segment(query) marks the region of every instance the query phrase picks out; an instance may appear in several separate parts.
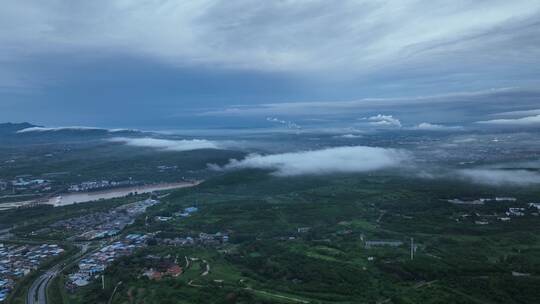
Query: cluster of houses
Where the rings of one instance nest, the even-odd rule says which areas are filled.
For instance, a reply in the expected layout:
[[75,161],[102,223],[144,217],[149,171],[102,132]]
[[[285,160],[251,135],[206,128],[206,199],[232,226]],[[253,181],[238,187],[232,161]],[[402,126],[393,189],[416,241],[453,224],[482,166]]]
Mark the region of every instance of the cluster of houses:
[[31,176],[25,176],[16,177],[15,179],[10,181],[0,180],[0,191],[8,190],[19,191],[33,190],[42,191],[47,191],[51,190],[51,183],[49,180],[41,179],[32,179]]
[[163,165],[159,165],[161,166],[157,166],[157,170],[158,168],[159,172],[172,171],[179,169],[177,168],[179,167],[175,165],[171,166]]
[[79,217],[59,221],[50,225],[50,228],[59,229],[62,231],[73,231],[77,233],[76,239],[91,240],[112,236],[117,234],[121,231],[128,225],[132,223],[136,217],[144,213],[146,209],[160,202],[152,199],[148,199],[146,200],[140,201],[120,206],[107,212],[98,212]]
[[169,238],[159,238],[158,241],[162,244],[166,245],[179,246],[185,246],[202,245],[215,246],[225,244],[229,242],[229,235],[226,233],[218,232],[213,234],[200,232],[198,236],[193,237],[189,236],[185,237]]
[[[152,261],[153,266],[149,268],[143,270],[142,276],[146,277],[152,280],[160,280],[164,277],[177,277],[181,275],[184,271],[182,267],[178,264],[178,258],[173,259],[169,256],[163,258],[158,256],[148,255],[146,258]],[[186,259],[187,262],[187,256]]]
[[535,216],[539,216],[540,214],[537,212],[540,211],[540,204],[536,203],[531,203],[527,205],[530,208],[520,207],[510,207],[505,213],[506,216],[500,217],[498,217],[498,220],[503,221],[510,221],[512,217],[522,217],[528,214]]
[[97,190],[118,187],[128,186],[140,184],[139,182],[134,181],[130,180],[120,181],[112,181],[103,180],[99,181],[88,181],[77,184],[72,185],[67,189],[71,192],[77,192]]
[[395,240],[366,240],[365,243],[365,248],[382,247],[399,247],[403,245],[404,244],[403,241]]
[[121,257],[130,255],[137,249],[144,247],[149,237],[148,235],[138,234],[130,234],[119,240],[105,246],[81,260],[78,265],[78,270],[68,276],[69,279],[65,286],[69,290],[73,290],[79,287],[88,285],[92,279],[98,278],[101,273],[114,261]]
[[[474,223],[478,225],[486,225],[490,224],[490,218],[492,218],[502,222],[508,222],[514,217],[522,217],[528,214],[535,216],[540,216],[540,203],[530,203],[523,207],[508,207],[504,213],[500,214],[481,214],[477,213],[460,215],[460,217],[455,219],[457,222],[469,218],[474,218]],[[490,202],[508,202],[512,203],[517,202],[517,199],[513,197],[497,197],[493,198],[482,198],[469,200],[453,199],[445,200],[453,204],[460,205],[483,205]]]
[[228,243],[229,239],[229,238],[228,234],[220,232],[215,233],[213,234],[205,233],[201,232],[200,234],[199,232],[198,242],[203,245],[218,245],[226,243]]
[[175,217],[188,217],[192,215],[194,213],[198,212],[198,209],[199,208],[191,206],[193,207],[188,207],[183,209],[182,211],[176,212],[172,215],[174,216],[156,216],[155,219],[157,221],[164,222],[172,220]]
[[540,203],[530,203],[528,204],[529,208],[533,209],[537,209],[535,210],[540,211]]
[[36,270],[43,261],[51,257],[58,256],[65,250],[54,244],[30,245],[9,245],[0,243],[0,302],[3,302],[7,298],[15,283],[15,281],[30,273],[31,271]]
[[508,208],[508,210],[505,214],[508,216],[525,216],[525,208],[522,208],[515,207],[511,208]]
[[450,203],[458,205],[484,205],[485,203],[494,202],[513,202],[517,201],[517,199],[513,197],[497,197],[493,198],[483,198],[468,200],[455,198],[446,200]]
[[517,217],[522,217],[528,214],[535,216],[539,216],[540,214],[538,211],[540,211],[540,204],[536,203],[531,203],[527,205],[530,208],[522,207],[509,207],[506,212],[502,216],[492,215],[481,215],[475,212],[475,214],[479,219],[475,220],[474,224],[481,225],[487,225],[490,223],[488,219],[490,217],[497,217],[497,220],[503,222],[509,222],[512,218]]
[[505,213],[507,217],[519,217],[524,216],[528,214],[535,216],[539,216],[540,207],[540,203],[531,203],[527,204],[528,208],[522,207],[510,207]]

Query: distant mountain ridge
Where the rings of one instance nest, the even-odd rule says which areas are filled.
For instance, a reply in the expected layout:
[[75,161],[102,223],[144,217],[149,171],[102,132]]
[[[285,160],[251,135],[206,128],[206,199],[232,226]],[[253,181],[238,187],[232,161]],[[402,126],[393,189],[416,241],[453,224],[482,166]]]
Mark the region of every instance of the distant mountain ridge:
[[92,127],[81,127],[77,126],[69,127],[46,127],[32,124],[27,122],[17,123],[0,123],[0,141],[4,144],[21,144],[44,143],[59,142],[77,140],[90,140],[115,137],[120,136],[127,137],[139,134],[142,131],[125,129],[111,129]]
[[17,123],[8,122],[6,123],[0,123],[0,132],[5,134],[10,133],[16,133],[21,134],[28,133],[61,132],[68,132],[73,133],[80,132],[87,133],[91,132],[100,133],[106,132],[115,133],[139,133],[140,131],[132,129],[111,129],[96,127],[75,126],[57,127],[48,127],[37,125],[32,124],[27,122]]
[[20,130],[27,129],[27,128],[42,127],[40,126],[31,124],[31,123],[26,122],[18,123],[14,123],[8,122],[6,123],[0,123],[0,134],[8,134],[15,133]]

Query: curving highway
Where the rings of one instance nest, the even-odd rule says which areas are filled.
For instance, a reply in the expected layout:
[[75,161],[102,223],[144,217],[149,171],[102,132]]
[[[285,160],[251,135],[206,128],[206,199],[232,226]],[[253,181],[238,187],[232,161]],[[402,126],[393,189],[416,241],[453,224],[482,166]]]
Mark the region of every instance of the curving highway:
[[58,274],[61,265],[56,265],[50,269],[35,280],[28,291],[26,304],[46,304],[47,300],[46,293],[48,285],[53,278]]
[[[59,263],[54,266],[48,270],[34,281],[29,290],[27,295],[26,304],[47,304],[47,289],[50,282],[63,270],[62,267],[65,263]],[[75,261],[81,259],[88,250],[89,247],[87,243],[82,244],[78,244],[81,250],[78,254],[70,258],[71,259],[75,258]]]

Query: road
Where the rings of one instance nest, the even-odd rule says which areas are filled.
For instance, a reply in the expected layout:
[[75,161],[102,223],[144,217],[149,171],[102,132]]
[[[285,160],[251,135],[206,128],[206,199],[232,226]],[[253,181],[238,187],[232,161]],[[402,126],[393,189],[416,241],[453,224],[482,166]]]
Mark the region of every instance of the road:
[[209,274],[210,270],[210,265],[207,261],[203,259],[204,260],[202,260],[205,265],[206,263],[206,268],[204,272],[200,275],[202,276],[205,276]]
[[12,228],[13,227],[8,228],[0,230],[0,240],[5,239],[3,240],[11,238],[12,234],[9,232],[13,229]]
[[269,292],[261,290],[252,289],[251,287],[245,287],[244,289],[252,292],[262,294],[264,295],[273,297],[290,301],[294,302],[307,304],[310,303],[309,301],[292,297]]
[[30,288],[27,295],[27,299],[26,304],[47,304],[46,292],[48,285],[53,278],[58,274],[60,267],[60,263],[43,274],[37,279],[33,283]]
[[[63,269],[61,268],[64,263],[59,263],[48,270],[43,274],[36,279],[31,286],[27,294],[26,304],[47,304],[47,289],[49,284]],[[76,261],[83,257],[88,250],[88,243],[77,245],[82,249],[79,253],[73,257]]]
[[122,283],[122,281],[119,281],[116,285],[108,301],[108,304],[111,304],[115,294],[116,293],[118,288]]

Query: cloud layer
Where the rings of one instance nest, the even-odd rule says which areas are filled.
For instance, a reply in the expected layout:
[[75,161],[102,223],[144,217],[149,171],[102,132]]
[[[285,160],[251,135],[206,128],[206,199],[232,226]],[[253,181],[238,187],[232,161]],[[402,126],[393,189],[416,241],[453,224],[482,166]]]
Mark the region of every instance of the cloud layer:
[[289,129],[301,129],[301,126],[291,121],[288,121],[284,120],[274,117],[268,117],[267,116],[266,121],[274,123],[280,124]]
[[[369,98],[347,101],[331,101],[295,102],[271,103],[255,105],[244,104],[203,112],[198,116],[219,117],[251,117],[277,115],[288,118],[297,117],[319,118],[324,117],[355,119],[359,117],[366,117],[371,119],[373,123],[390,124],[397,125],[411,123],[417,124],[425,122],[426,115],[442,124],[446,125],[459,123],[466,124],[493,118],[489,113],[495,111],[502,111],[514,109],[517,105],[523,108],[537,107],[540,91],[520,88],[500,88],[496,89],[407,97],[381,98]],[[430,125],[424,125],[420,127],[427,127]]]
[[378,114],[378,115],[367,118],[369,122],[369,124],[374,126],[381,127],[393,127],[400,128],[402,125],[399,119],[396,118],[391,115],[386,115]]
[[460,177],[476,183],[495,186],[523,186],[540,184],[540,175],[537,171],[519,170],[488,169],[487,169],[468,169],[456,171]]
[[77,126],[70,126],[66,127],[32,127],[19,130],[15,133],[20,133],[43,132],[47,132],[70,131],[103,131],[112,133],[119,132],[126,132],[135,131],[137,130],[127,129],[109,129],[93,127]]
[[408,161],[410,158],[409,154],[401,150],[361,146],[354,146],[352,147],[337,147],[318,150],[266,155],[252,154],[241,160],[231,160],[230,163],[221,168],[213,167],[219,169],[236,169],[253,168],[273,170],[275,175],[284,176],[324,174],[335,173],[351,173],[371,171],[376,170],[399,166]]
[[334,137],[340,138],[351,139],[362,138],[363,136],[363,135],[348,133],[349,134],[338,135],[340,136],[336,136]]
[[505,126],[540,126],[540,115],[536,115],[534,116],[529,116],[518,118],[497,119],[477,122],[477,123],[482,124],[494,125]]
[[[439,71],[455,72],[458,67],[488,76],[496,66],[506,69],[519,70],[521,65],[538,63],[539,48],[537,42],[540,3],[536,1],[518,0],[511,1],[495,0],[489,2],[460,0],[451,2],[419,0],[384,1],[256,1],[234,0],[159,0],[137,1],[112,0],[80,1],[61,0],[50,3],[35,1],[5,1],[0,12],[0,44],[8,47],[0,48],[0,62],[9,59],[48,54],[92,54],[96,56],[115,54],[144,57],[176,66],[197,65],[239,69],[254,69],[266,71],[296,71],[305,72],[326,70],[366,75],[384,70],[391,71],[415,70],[421,73]],[[5,66],[14,75],[13,66]],[[517,57],[515,46],[521,48]]]
[[431,131],[451,131],[462,130],[463,128],[459,126],[449,126],[424,122],[419,124],[413,128],[414,130]]
[[[414,96],[518,86],[524,88],[537,88],[540,72],[532,67],[540,65],[540,2],[528,0],[456,1],[430,0],[343,0],[339,1],[321,0],[251,1],[245,0],[153,0],[137,1],[115,0],[73,1],[5,0],[0,11],[0,95],[0,120],[37,120],[45,123],[106,125],[109,120],[127,120],[127,124],[142,127],[139,123],[153,120],[155,125],[170,127],[180,121],[177,117],[183,115],[182,123],[202,123],[192,113],[203,111],[222,116],[256,114],[295,121],[307,128],[303,121],[290,117],[295,114],[314,115],[354,114],[358,118],[382,113],[399,117],[404,125],[413,125],[425,120],[412,120],[393,109],[390,104],[408,103],[412,100],[434,103],[444,98],[433,96],[429,99]],[[463,116],[462,103],[441,109],[445,114],[450,109]],[[471,103],[463,107],[476,111],[487,109]],[[430,119],[446,125],[449,121],[430,115]],[[39,113],[28,111],[29,107],[41,107]],[[384,101],[377,98],[357,99],[368,96],[387,97]],[[465,122],[489,119],[475,116]],[[369,106],[378,108],[358,113]],[[248,106],[233,106],[233,101]],[[463,102],[467,95],[453,102]]]
[[134,138],[116,137],[109,140],[113,142],[117,142],[132,146],[139,147],[145,147],[154,148],[159,150],[172,151],[186,151],[202,149],[219,149],[220,145],[215,142],[202,139],[182,140],[175,140],[157,139],[148,137],[142,138]]

